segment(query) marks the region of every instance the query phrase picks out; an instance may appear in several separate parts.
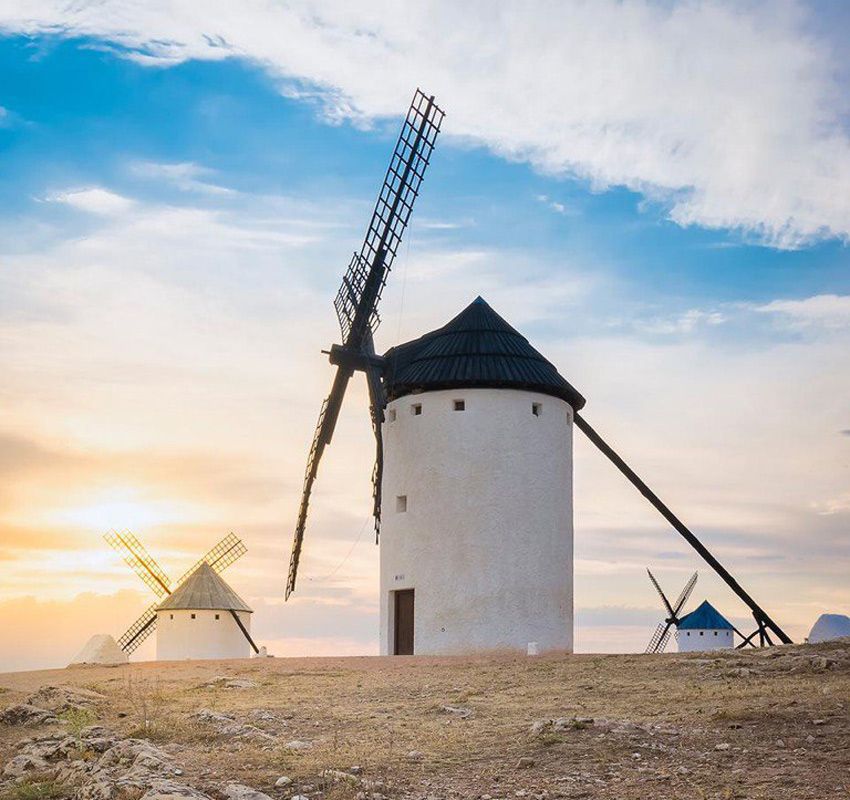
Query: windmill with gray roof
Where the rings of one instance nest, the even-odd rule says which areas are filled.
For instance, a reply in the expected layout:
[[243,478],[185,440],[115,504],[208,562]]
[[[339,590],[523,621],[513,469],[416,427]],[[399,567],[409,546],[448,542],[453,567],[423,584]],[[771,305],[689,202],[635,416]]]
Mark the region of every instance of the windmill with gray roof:
[[711,567],[753,613],[760,645],[791,639],[692,532],[638,476],[582,416],[585,399],[527,339],[479,297],[444,326],[376,355],[373,337],[379,323],[378,304],[421,186],[444,116],[434,99],[417,90],[404,122],[361,249],[354,254],[334,302],[343,341],[325,351],[336,370],[329,395],[322,405],[309,452],[291,552],[285,594],[288,600],[296,586],[312,492],[322,457],[333,437],[346,389],[356,371],[365,372],[376,452],[372,491],[376,541],[380,541],[380,652],[400,655],[469,653],[498,650],[537,652],[573,649],[573,542],[572,451],[574,427],[583,432]]
[[[247,645],[259,652],[250,635],[250,609],[219,575],[245,554],[247,549],[239,537],[231,532],[221,540],[173,584],[163,569],[134,534],[127,530],[113,531],[103,536],[158,599],[117,640],[118,647],[128,656],[137,650],[148,637],[164,625],[166,629],[165,636],[157,635],[157,658],[227,658],[248,656]],[[202,634],[200,623],[184,633],[189,634],[178,648],[174,642],[175,625],[185,620],[220,623],[213,634]]]
[[157,660],[210,659],[241,658],[249,656],[249,646],[258,654],[259,649],[250,635],[252,609],[247,604],[208,563],[202,562],[188,578],[157,607]]

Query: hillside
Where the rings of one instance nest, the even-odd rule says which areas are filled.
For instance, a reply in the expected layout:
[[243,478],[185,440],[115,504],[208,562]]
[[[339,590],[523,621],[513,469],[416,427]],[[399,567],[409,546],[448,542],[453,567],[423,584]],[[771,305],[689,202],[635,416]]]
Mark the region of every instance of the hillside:
[[266,659],[249,661],[142,664],[0,675],[0,728],[0,799],[68,798],[264,800],[270,798],[443,798],[447,797],[502,798],[847,798],[850,794],[850,641],[708,655],[431,658]]

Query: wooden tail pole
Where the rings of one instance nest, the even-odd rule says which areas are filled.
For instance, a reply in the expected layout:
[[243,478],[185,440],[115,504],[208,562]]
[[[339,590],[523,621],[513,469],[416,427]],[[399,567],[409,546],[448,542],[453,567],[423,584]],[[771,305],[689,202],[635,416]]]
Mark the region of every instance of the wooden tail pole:
[[240,619],[236,611],[230,609],[230,612],[236,623],[256,654],[259,654],[259,649],[250,635],[250,634]]
[[590,440],[619,470],[697,552],[715,571],[741,600],[749,607],[760,626],[760,630],[769,629],[785,644],[793,643],[790,638],[749,595],[723,566],[697,538],[673,513],[601,437],[577,411],[574,415],[575,424]]

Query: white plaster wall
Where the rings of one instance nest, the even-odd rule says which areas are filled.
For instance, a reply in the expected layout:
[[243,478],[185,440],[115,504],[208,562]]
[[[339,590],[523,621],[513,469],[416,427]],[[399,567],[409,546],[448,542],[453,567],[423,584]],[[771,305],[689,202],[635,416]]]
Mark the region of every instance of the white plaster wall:
[[[172,611],[166,610],[157,613],[157,639],[156,656],[157,660],[213,659],[249,658],[251,652],[249,643],[229,612],[225,610],[192,610],[177,609]],[[236,612],[246,629],[250,632],[251,614],[247,612]],[[195,613],[195,619],[190,618]],[[217,613],[220,619],[215,619]]]
[[702,629],[678,630],[676,634],[679,652],[685,652],[706,651],[734,647],[733,631],[725,629]]
[[[572,409],[565,401],[546,395],[510,389],[463,389],[409,395],[389,403],[383,429],[385,457],[380,563],[380,644],[382,655],[394,652],[393,590],[415,589],[414,653],[418,654],[455,654],[503,650],[526,651],[528,643],[536,642],[540,652],[573,649]],[[397,496],[407,496],[407,512],[396,511]],[[455,399],[465,401],[465,411],[452,410]],[[413,416],[411,405],[422,404],[422,415]],[[541,416],[532,415],[532,403],[540,403]]]

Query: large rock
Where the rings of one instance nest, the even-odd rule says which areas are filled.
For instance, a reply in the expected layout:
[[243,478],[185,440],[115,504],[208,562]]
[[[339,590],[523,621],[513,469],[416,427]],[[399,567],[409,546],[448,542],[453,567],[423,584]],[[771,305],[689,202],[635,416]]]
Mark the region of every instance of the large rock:
[[55,723],[59,721],[53,712],[28,703],[10,706],[0,713],[0,722],[12,726],[25,726],[29,727],[44,724]]
[[208,795],[192,787],[172,781],[166,780],[161,781],[156,781],[154,785],[142,796],[140,800],[211,800]]
[[97,692],[72,686],[46,686],[41,688],[29,697],[26,702],[31,705],[59,713],[72,708],[90,707],[106,700],[106,696]]
[[203,724],[211,726],[220,736],[243,739],[259,743],[272,744],[275,740],[274,736],[253,725],[239,722],[234,716],[213,711],[209,709],[202,709],[190,715],[190,718]]
[[831,614],[827,613],[820,616],[813,626],[809,634],[807,641],[810,643],[814,643],[832,640],[846,637],[850,637],[850,617],[842,614]]
[[226,785],[222,790],[223,796],[229,800],[273,800],[270,796],[264,793],[242,784],[234,783]]
[[107,634],[97,634],[92,636],[71,662],[68,666],[85,665],[118,665],[128,663],[128,656],[119,646],[114,638]]
[[2,774],[7,777],[17,778],[44,772],[49,769],[49,765],[47,761],[35,755],[22,754],[16,756],[9,761],[5,766]]

